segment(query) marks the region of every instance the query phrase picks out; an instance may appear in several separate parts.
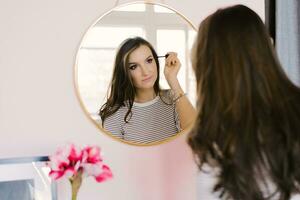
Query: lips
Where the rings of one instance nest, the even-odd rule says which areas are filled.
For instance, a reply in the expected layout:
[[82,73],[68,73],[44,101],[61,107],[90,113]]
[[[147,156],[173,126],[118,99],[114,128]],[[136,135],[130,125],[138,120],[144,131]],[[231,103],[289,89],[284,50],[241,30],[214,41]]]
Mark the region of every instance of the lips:
[[152,79],[152,76],[151,76],[149,77],[148,77],[142,80],[144,82],[146,82]]

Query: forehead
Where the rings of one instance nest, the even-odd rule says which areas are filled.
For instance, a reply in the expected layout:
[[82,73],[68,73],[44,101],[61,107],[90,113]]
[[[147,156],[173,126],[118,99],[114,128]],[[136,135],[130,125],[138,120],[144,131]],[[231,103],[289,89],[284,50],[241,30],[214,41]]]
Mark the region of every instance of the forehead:
[[147,57],[151,55],[152,56],[153,56],[151,51],[149,47],[145,45],[142,45],[140,46],[132,52],[130,53],[129,58],[129,62],[135,62],[144,61]]

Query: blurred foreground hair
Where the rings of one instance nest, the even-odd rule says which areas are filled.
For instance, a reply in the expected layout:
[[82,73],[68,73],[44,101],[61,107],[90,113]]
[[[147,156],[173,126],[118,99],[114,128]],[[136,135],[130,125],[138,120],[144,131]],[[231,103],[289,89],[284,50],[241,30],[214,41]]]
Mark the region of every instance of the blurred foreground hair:
[[[197,120],[189,136],[188,142],[194,153],[200,170],[205,163],[220,169],[215,189],[222,199],[251,200],[262,200],[274,195],[275,199],[285,200],[290,199],[291,195],[299,192],[300,176],[300,89],[291,82],[284,72],[279,62],[270,38],[262,21],[256,13],[244,5],[238,5],[218,10],[203,21],[200,26],[193,53],[192,60],[197,82],[197,92],[198,96],[197,107],[198,111]],[[266,191],[271,182],[271,193]]]

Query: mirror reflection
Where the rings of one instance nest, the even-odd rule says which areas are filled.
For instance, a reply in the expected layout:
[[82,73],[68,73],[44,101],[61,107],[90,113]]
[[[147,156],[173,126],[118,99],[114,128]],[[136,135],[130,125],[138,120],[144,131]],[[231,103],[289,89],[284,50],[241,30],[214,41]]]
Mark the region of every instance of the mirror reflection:
[[131,144],[154,144],[176,136],[181,131],[186,129],[193,121],[195,101],[195,81],[189,60],[190,51],[196,32],[189,22],[182,16],[172,10],[160,5],[137,3],[116,8],[102,17],[88,30],[83,39],[77,57],[75,79],[76,88],[82,105],[85,111],[98,126],[111,136]]

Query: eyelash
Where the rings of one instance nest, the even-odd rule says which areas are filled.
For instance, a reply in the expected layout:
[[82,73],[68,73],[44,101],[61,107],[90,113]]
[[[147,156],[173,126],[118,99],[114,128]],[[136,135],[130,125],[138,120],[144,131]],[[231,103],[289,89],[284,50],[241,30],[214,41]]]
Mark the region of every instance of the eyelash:
[[[137,67],[137,65],[132,65],[130,66],[129,67],[130,70],[135,70]],[[149,58],[148,60],[147,58],[147,63],[151,64],[153,62],[153,58]]]
[[128,69],[133,70],[137,68],[137,65],[132,65],[128,67],[130,68]]
[[147,61],[148,63],[152,63],[153,62],[153,58],[149,58]]

